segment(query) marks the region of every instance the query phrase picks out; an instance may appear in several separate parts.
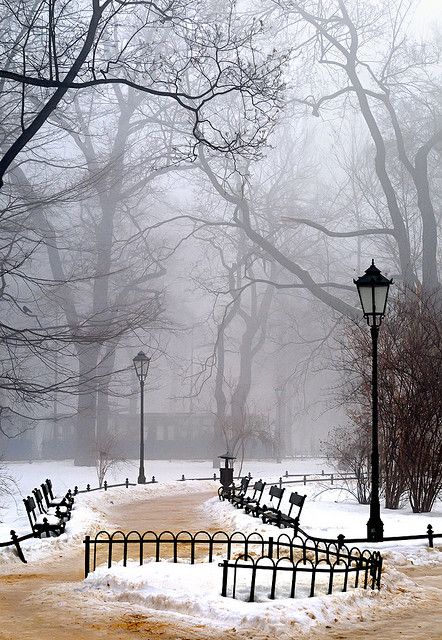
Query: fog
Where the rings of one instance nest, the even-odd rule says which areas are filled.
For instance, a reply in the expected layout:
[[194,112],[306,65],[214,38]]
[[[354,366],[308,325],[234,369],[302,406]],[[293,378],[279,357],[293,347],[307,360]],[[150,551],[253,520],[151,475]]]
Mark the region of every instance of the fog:
[[349,332],[367,331],[353,281],[374,262],[395,284],[391,296],[405,292],[440,297],[441,258],[441,9],[439,1],[283,0],[224,2],[177,0],[156,2],[57,0],[16,6],[0,0],[0,127],[1,301],[0,453],[5,459],[73,458],[78,465],[92,465],[101,446],[112,456],[138,457],[141,387],[131,360],[141,350],[150,358],[144,393],[147,458],[212,458],[229,450],[238,456],[274,458],[327,453],[332,430],[357,423],[353,386],[359,369],[349,367]]

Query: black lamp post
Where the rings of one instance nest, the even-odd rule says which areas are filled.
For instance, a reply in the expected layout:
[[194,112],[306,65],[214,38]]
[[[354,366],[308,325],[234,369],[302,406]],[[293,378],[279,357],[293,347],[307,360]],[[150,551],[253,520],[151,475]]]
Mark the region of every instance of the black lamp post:
[[146,480],[144,469],[144,385],[148,371],[150,362],[150,358],[145,355],[141,350],[133,359],[135,370],[140,383],[140,395],[141,399],[140,406],[140,458],[139,467],[138,484],[144,484]]
[[233,461],[237,458],[231,454],[230,454],[228,450],[225,454],[218,456],[219,459],[224,460],[225,466],[220,468],[220,480],[222,487],[223,497],[229,497],[232,489],[233,481],[234,468],[233,467]]
[[372,439],[371,470],[372,474],[371,485],[370,516],[367,525],[367,540],[375,542],[383,541],[383,523],[380,516],[379,487],[379,447],[378,424],[378,382],[377,378],[378,344],[378,338],[379,328],[385,313],[389,288],[393,281],[383,276],[372,260],[372,265],[366,270],[364,275],[353,281],[357,287],[364,316],[370,328],[372,340]]

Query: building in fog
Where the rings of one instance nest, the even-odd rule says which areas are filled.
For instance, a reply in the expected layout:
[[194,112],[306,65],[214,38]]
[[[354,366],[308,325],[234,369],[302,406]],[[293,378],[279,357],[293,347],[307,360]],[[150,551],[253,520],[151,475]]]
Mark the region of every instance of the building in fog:
[[[225,451],[214,451],[214,424],[215,416],[208,412],[151,412],[144,415],[145,434],[145,457],[153,459],[210,459]],[[139,454],[140,428],[140,416],[135,413],[125,414],[121,413],[113,416],[112,429],[116,435],[121,451],[125,457],[136,459]],[[257,439],[251,439],[246,445],[246,456],[251,457],[272,457],[272,452],[269,447]]]
[[[214,436],[214,424],[215,416],[209,412],[170,412],[146,412],[144,417],[145,439],[145,459],[212,459],[225,451],[215,451]],[[33,420],[15,415],[7,416],[3,414],[1,426],[8,435],[0,434],[0,455],[3,460],[70,459],[74,457],[76,416],[71,414],[65,416],[58,414],[56,420],[49,416]],[[265,441],[258,438],[248,438],[245,448],[245,458],[265,458],[307,455],[314,455],[318,453],[319,440],[314,437],[314,430],[299,425],[287,425],[287,432],[293,440],[293,451],[287,449],[287,441],[282,440],[282,448],[279,455],[272,445],[272,437]],[[115,437],[115,450],[126,459],[137,459],[139,455],[140,433],[140,416],[134,405],[126,412],[115,410],[111,413],[110,431]]]

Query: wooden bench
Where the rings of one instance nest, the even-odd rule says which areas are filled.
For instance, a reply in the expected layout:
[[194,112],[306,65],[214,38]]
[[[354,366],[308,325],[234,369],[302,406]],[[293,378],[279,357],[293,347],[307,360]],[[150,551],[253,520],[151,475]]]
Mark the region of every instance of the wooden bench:
[[41,490],[35,487],[32,492],[39,512],[42,515],[54,515],[61,519],[63,519],[65,522],[70,519],[71,514],[71,510],[67,506],[61,505],[49,506],[47,502],[44,501],[43,494]]
[[254,492],[252,497],[245,497],[243,504],[246,513],[250,513],[253,509],[259,508],[262,497],[266,483],[261,480],[254,483]]
[[269,506],[265,505],[256,509],[253,514],[256,517],[261,516],[264,523],[268,522],[273,515],[278,513],[285,490],[285,488],[281,488],[276,485],[271,485],[269,493],[269,500],[270,498]]
[[[281,528],[286,527],[291,527],[294,529],[296,534],[298,529],[300,516],[306,497],[305,495],[301,496],[296,492],[291,492],[289,499],[290,506],[287,514],[282,513],[280,509],[276,511],[273,510],[262,513],[262,517],[263,523],[275,524],[277,526]],[[298,510],[295,517],[292,514],[293,508],[297,508]]]
[[32,496],[28,496],[23,500],[33,533],[35,537],[42,537],[44,533],[48,537],[52,535],[58,536],[65,531],[65,523],[63,519],[55,515],[36,513],[36,502]]
[[232,494],[230,498],[231,503],[238,508],[242,507],[250,481],[250,476],[246,476],[242,478],[241,483],[239,487],[235,487]]

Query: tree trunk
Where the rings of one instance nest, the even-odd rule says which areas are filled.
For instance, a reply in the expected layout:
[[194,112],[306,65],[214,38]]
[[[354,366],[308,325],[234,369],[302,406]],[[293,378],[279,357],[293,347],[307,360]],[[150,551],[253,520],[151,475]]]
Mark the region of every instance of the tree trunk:
[[215,383],[215,390],[216,414],[214,424],[214,440],[213,463],[213,468],[219,468],[219,463],[218,456],[223,454],[226,446],[226,438],[224,433],[226,418],[226,409],[227,401],[223,390],[224,372],[224,327],[220,326],[218,330],[217,357],[217,363]]
[[97,396],[96,383],[93,378],[96,374],[96,370],[99,352],[99,348],[95,345],[87,345],[78,349],[79,366],[78,385],[79,396],[78,394],[77,423],[75,446],[75,457],[74,464],[77,466],[91,466],[95,465]]

